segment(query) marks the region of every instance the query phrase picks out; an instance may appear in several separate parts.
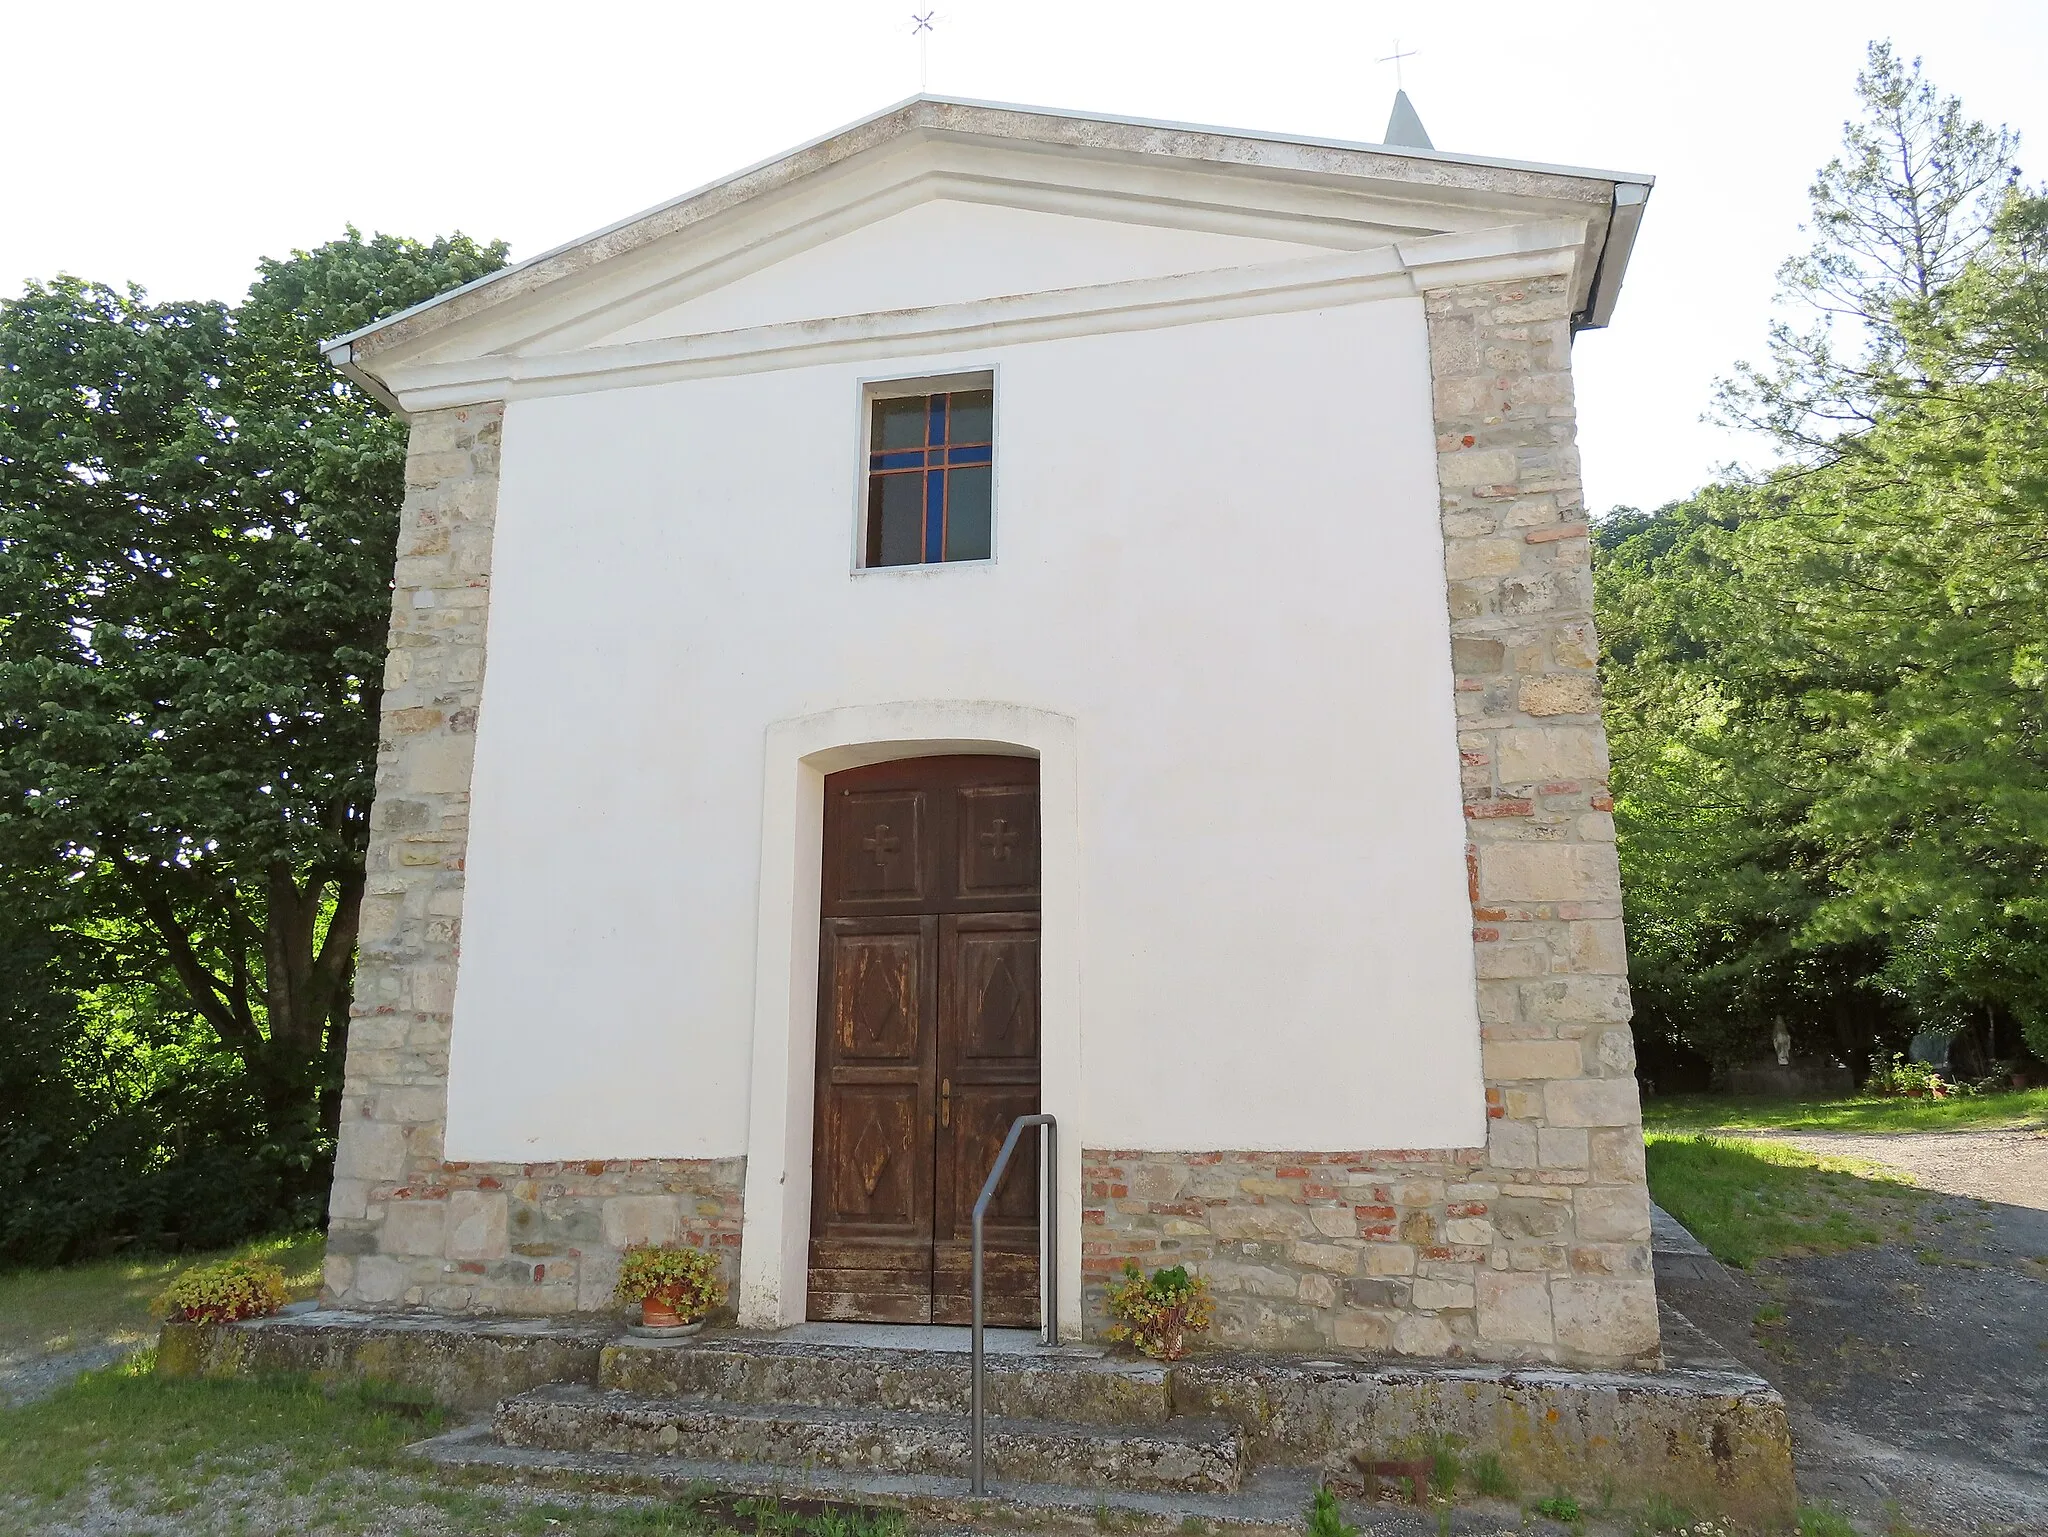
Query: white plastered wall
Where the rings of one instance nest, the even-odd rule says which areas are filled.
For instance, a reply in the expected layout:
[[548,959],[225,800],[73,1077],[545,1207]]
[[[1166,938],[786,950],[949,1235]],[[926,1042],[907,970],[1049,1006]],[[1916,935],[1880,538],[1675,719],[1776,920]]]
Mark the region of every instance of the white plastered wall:
[[[1071,935],[1069,1007],[1046,984],[1047,1090],[1073,1161],[1083,1145],[1153,1149],[1449,1147],[1485,1141],[1425,333],[1420,300],[1403,298],[859,365],[853,362],[517,401],[508,408],[450,1080],[447,1157],[474,1160],[749,1156],[744,1304],[759,1323],[799,1316],[809,1133],[807,1033],[815,1000],[815,800],[805,786],[862,744],[967,738],[1068,760],[1069,824],[1047,823],[1047,958]],[[997,560],[983,565],[854,572],[861,380],[982,369],[998,375]],[[1056,1085],[1052,1037],[1066,1030],[1076,1056],[1066,1088]],[[1039,732],[998,730],[967,706],[1010,709]],[[1072,882],[1054,889],[1054,838],[1072,840]],[[762,1040],[764,1008],[784,1047]]]

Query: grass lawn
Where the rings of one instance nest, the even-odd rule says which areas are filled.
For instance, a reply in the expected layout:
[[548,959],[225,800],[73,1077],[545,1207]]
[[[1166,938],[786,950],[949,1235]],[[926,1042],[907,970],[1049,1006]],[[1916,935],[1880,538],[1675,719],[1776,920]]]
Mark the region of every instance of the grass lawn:
[[1645,1131],[1782,1130],[1873,1132],[1953,1131],[2007,1129],[2048,1129],[2048,1087],[1937,1100],[1869,1097],[1806,1100],[1687,1095],[1649,1097],[1643,1104]]
[[780,1533],[795,1537],[897,1537],[905,1528],[894,1514],[799,1512],[771,1501],[667,1500],[619,1496],[568,1497],[536,1491],[442,1481],[402,1457],[404,1445],[445,1426],[444,1414],[414,1397],[371,1388],[326,1391],[302,1379],[200,1381],[156,1378],[151,1352],[144,1351],[28,1407],[0,1411],[0,1530],[56,1533],[157,1530],[211,1534],[323,1533],[528,1534],[567,1537],[640,1537],[687,1533]]
[[1645,1138],[1651,1196],[1725,1263],[1746,1267],[1757,1260],[1793,1253],[1826,1253],[1913,1235],[1917,1209],[1927,1194],[1889,1172],[1859,1160],[1819,1156],[1805,1150],[1767,1141],[1650,1131]]
[[317,1233],[260,1239],[223,1253],[141,1257],[93,1262],[57,1269],[0,1271],[0,1368],[29,1359],[103,1344],[142,1343],[154,1336],[156,1325],[149,1312],[151,1300],[183,1269],[232,1254],[265,1256],[282,1266],[294,1298],[310,1297],[317,1291],[324,1240]]

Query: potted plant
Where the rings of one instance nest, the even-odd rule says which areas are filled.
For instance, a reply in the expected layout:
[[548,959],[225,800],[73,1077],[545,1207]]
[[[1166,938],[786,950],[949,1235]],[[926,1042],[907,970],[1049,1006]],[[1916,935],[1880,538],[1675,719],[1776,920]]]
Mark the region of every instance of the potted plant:
[[276,1264],[256,1259],[232,1258],[186,1270],[175,1278],[155,1302],[156,1313],[168,1321],[186,1323],[225,1323],[275,1314],[284,1306],[289,1297],[282,1270]]
[[1210,1327],[1214,1305],[1206,1281],[1181,1266],[1159,1269],[1147,1278],[1133,1261],[1125,1261],[1122,1279],[1107,1288],[1105,1303],[1113,1322],[1107,1331],[1109,1339],[1129,1343],[1148,1357],[1169,1361],[1181,1359]]
[[629,1250],[623,1255],[614,1298],[623,1303],[640,1303],[640,1328],[676,1334],[695,1333],[707,1315],[726,1300],[726,1288],[719,1275],[720,1263],[716,1256],[691,1248],[641,1247]]

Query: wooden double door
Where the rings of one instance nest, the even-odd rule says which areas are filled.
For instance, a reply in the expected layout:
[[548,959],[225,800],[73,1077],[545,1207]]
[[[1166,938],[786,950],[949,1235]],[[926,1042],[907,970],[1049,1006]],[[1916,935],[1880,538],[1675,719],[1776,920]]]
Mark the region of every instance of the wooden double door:
[[[1015,1117],[1039,1111],[1039,795],[1035,759],[948,755],[900,761],[833,774],[826,780],[816,1101],[807,1315],[813,1320],[968,1323],[973,1204]],[[1020,1144],[985,1221],[985,1321],[1027,1326],[1039,1322],[1038,1150],[1035,1131]]]

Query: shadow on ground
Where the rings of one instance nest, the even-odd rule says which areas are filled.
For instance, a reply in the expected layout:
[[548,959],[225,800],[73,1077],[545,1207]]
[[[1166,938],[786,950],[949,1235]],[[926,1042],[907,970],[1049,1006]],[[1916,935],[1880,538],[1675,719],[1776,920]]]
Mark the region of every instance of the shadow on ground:
[[[1805,1499],[1834,1501],[1880,1529],[1901,1514],[1918,1530],[1944,1534],[2048,1532],[2048,1210],[1936,1190],[1912,1205],[1910,1221],[1889,1225],[1883,1241],[1837,1252],[1758,1259],[1746,1271],[1659,1255],[1659,1295],[1786,1394]],[[1894,1151],[1848,1146],[1801,1136],[1801,1145],[1863,1157]],[[2048,1174],[2048,1138],[2022,1151],[2030,1168],[2036,1156]],[[2010,1159],[2000,1157],[1991,1187],[2006,1193]],[[1890,1204],[1890,1192],[1875,1182],[1865,1196],[1873,1207]],[[1890,1156],[1886,1163],[1910,1170],[1913,1156]],[[1944,1183],[1969,1187],[1968,1172]]]

